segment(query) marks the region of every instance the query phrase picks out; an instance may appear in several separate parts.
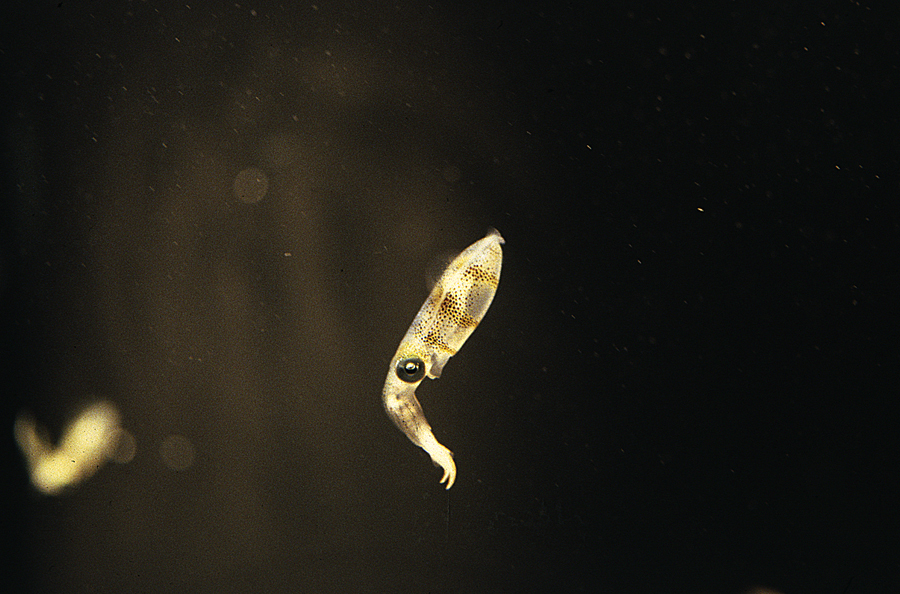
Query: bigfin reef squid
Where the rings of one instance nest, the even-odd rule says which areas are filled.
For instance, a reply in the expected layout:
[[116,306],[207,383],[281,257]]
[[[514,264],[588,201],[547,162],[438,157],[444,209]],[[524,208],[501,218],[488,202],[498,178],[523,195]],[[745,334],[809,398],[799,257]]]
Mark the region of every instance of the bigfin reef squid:
[[481,321],[493,300],[499,282],[502,260],[501,244],[506,243],[497,230],[491,229],[485,237],[472,244],[452,260],[436,282],[429,296],[414,319],[391,361],[382,394],[383,404],[388,415],[394,423],[411,441],[429,454],[433,463],[443,469],[442,481],[448,490],[455,482],[457,471],[452,452],[436,440],[414,391],[426,376],[431,379],[438,378],[450,357],[456,354]]

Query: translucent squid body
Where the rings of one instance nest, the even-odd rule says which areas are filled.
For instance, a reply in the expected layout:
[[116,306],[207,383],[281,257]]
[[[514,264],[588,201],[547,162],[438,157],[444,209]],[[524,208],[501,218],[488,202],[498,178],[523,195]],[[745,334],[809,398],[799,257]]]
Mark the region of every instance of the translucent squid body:
[[382,396],[386,412],[398,428],[406,434],[411,441],[429,454],[434,464],[444,469],[441,483],[446,482],[446,490],[453,486],[456,476],[456,467],[451,451],[437,441],[414,392],[425,376],[434,379],[440,377],[443,368],[450,357],[456,354],[483,318],[495,295],[501,271],[503,237],[492,228],[487,235],[464,250],[446,268],[413,321],[391,361]]
[[75,485],[91,476],[110,459],[115,459],[114,452],[126,433],[119,427],[120,415],[115,405],[108,401],[98,401],[86,409],[67,425],[58,444],[54,446],[43,428],[38,425],[30,415],[23,413],[18,416],[14,425],[15,438],[24,455],[33,485],[41,492],[50,495],[58,495],[64,488]]

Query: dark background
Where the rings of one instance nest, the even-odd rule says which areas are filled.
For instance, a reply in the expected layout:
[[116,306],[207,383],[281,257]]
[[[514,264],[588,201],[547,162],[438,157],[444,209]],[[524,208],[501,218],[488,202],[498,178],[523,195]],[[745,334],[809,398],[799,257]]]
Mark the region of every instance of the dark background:
[[[11,487],[3,529],[11,545],[6,583],[16,592],[745,592],[767,587],[787,594],[897,592],[900,587],[897,294],[898,66],[897,13],[862,2],[535,3],[367,2],[261,2],[17,2],[3,8],[3,186],[2,239],[4,442]],[[418,392],[436,436],[457,455],[458,483],[445,493],[429,460],[389,423],[378,398],[389,359],[427,293],[426,275],[442,257],[479,239],[493,225],[507,238],[502,282],[485,320],[438,382],[425,382]],[[27,409],[56,436],[83,404],[98,396],[116,402],[138,449],[130,464],[112,464],[60,497],[40,496],[30,488],[10,430],[17,412]],[[158,448],[167,435],[181,435],[195,447],[195,464],[180,472],[163,465]],[[251,166],[269,179],[263,199],[245,204],[234,192],[234,181]]]

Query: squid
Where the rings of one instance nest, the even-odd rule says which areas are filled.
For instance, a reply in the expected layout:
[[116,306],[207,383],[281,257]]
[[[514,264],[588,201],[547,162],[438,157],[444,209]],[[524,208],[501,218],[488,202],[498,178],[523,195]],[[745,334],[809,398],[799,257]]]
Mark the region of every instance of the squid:
[[499,282],[504,240],[498,231],[491,229],[485,237],[472,244],[451,261],[438,279],[429,296],[414,319],[391,361],[383,390],[382,399],[387,414],[396,426],[416,445],[429,454],[433,463],[444,471],[440,484],[446,483],[446,489],[450,489],[456,480],[457,471],[452,452],[436,439],[414,392],[426,376],[431,379],[439,378],[448,359],[456,354],[481,321],[493,300]]
[[24,455],[31,480],[36,489],[47,495],[58,495],[67,487],[76,485],[95,474],[109,459],[115,459],[114,453],[125,432],[119,427],[120,415],[115,405],[108,401],[98,401],[84,410],[66,426],[58,445],[54,446],[44,429],[28,413],[19,413],[14,425],[14,433],[16,441]]

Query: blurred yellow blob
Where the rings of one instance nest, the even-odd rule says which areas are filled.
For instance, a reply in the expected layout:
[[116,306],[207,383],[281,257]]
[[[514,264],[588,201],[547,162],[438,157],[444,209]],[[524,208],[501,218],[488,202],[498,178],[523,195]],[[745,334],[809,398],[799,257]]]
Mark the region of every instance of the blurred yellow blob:
[[107,401],[99,401],[88,407],[64,429],[58,446],[54,447],[45,430],[28,414],[19,414],[14,425],[15,439],[25,457],[32,483],[40,491],[49,495],[56,495],[65,487],[77,484],[93,475],[115,453],[122,433],[119,426],[120,416],[115,405]]

